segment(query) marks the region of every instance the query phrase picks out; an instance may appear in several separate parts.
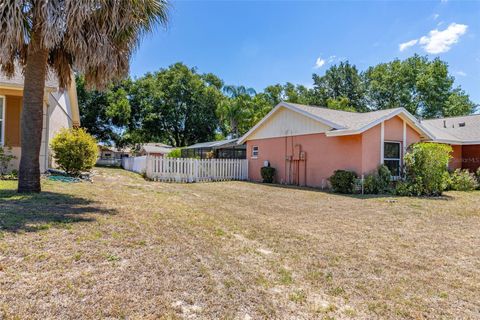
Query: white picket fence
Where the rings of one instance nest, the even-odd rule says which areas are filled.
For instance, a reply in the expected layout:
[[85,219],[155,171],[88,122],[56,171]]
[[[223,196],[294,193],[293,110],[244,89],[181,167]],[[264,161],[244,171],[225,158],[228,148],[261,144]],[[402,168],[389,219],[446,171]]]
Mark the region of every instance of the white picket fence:
[[121,159],[114,159],[116,158],[110,159],[104,159],[98,158],[100,159],[97,159],[96,165],[101,166],[117,166],[117,167],[121,165]]
[[139,157],[128,157],[122,158],[122,166],[125,170],[132,171],[138,173],[142,173],[146,172],[146,170],[147,156],[141,156]]
[[167,158],[149,156],[146,161],[146,173],[147,177],[155,181],[174,182],[196,182],[215,181],[238,180],[247,180],[248,176],[248,161],[241,159],[205,159],[201,160],[197,159]]

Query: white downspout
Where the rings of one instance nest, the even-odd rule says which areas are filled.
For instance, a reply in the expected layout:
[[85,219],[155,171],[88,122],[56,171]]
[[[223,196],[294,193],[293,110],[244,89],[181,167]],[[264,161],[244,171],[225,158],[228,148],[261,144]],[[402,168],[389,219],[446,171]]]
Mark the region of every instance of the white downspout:
[[381,123],[381,127],[380,144],[380,148],[381,164],[384,164],[384,138],[385,128],[383,120]]
[[[48,99],[45,101],[44,102],[46,106],[46,119],[45,138],[45,172],[48,171],[49,167],[49,121],[50,116],[49,113],[49,108]],[[47,93],[47,98],[49,95],[49,93]]]

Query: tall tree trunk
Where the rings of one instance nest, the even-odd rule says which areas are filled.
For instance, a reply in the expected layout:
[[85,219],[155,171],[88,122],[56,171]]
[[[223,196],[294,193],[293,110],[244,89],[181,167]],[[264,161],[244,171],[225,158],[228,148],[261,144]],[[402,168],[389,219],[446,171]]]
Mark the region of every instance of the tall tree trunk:
[[39,32],[33,32],[30,44],[28,48],[24,79],[24,85],[23,106],[21,116],[21,155],[19,175],[18,189],[18,193],[41,192],[39,156],[41,147],[42,132],[43,109],[45,89],[45,83],[47,68],[48,51],[41,48]]

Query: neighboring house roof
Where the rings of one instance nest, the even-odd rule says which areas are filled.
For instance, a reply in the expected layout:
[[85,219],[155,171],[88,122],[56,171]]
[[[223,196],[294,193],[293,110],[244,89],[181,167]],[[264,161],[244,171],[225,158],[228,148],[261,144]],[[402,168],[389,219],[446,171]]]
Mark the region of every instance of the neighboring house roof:
[[464,116],[427,120],[423,120],[422,123],[434,136],[434,141],[452,144],[460,144],[464,145],[473,144],[480,144],[480,114],[479,114]]
[[[80,116],[79,111],[78,100],[74,75],[72,73],[72,80],[70,84],[69,88],[66,88],[67,93],[70,104],[70,108],[71,114],[66,114],[71,120],[74,127],[80,126]],[[22,71],[22,67],[17,65],[15,68],[15,74],[11,77],[7,77],[4,73],[0,71],[0,87],[4,87],[11,88],[17,90],[23,90],[24,81],[24,77]],[[51,94],[56,91],[63,93],[64,91],[60,90],[58,80],[55,74],[50,70],[47,73],[47,78],[45,82],[46,90]],[[55,99],[58,103],[57,97],[54,96]]]
[[103,151],[107,151],[121,153],[129,153],[132,151],[131,148],[127,147],[121,148],[113,147],[109,146],[99,145],[100,150]]
[[148,154],[154,153],[159,154],[167,154],[169,153],[174,149],[169,146],[162,144],[155,145],[147,144],[142,146],[141,150]]
[[199,143],[183,148],[184,149],[194,149],[211,148],[215,149],[216,148],[224,148],[232,146],[237,146],[237,143],[238,139],[227,139],[229,140],[213,141],[209,142]]
[[[10,85],[16,87],[23,87],[24,79],[24,77],[22,73],[22,69],[20,66],[16,66],[15,69],[15,73],[11,78],[7,77],[4,73],[0,71],[0,83],[3,84]],[[46,87],[49,88],[54,89],[58,89],[59,85],[58,81],[56,77],[53,73],[54,72],[49,71],[47,75],[47,79],[45,83]]]
[[245,142],[251,134],[257,130],[266,120],[281,108],[286,108],[292,111],[297,112],[305,116],[320,122],[332,128],[324,134],[328,136],[337,136],[359,134],[373,127],[378,124],[395,116],[399,116],[406,120],[411,126],[425,137],[432,138],[432,134],[412,115],[406,109],[402,108],[389,109],[363,113],[342,111],[314,106],[310,106],[298,104],[281,102],[266,116],[249,131],[245,135],[239,139],[239,143]]
[[141,145],[144,146],[154,146],[161,147],[172,148],[171,146],[166,144],[155,142],[151,142],[149,143],[145,143]]

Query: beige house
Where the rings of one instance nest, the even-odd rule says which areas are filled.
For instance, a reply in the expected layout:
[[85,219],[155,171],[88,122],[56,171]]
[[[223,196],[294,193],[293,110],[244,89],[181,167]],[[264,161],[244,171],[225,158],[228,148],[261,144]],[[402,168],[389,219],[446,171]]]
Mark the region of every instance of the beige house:
[[142,145],[141,145],[140,149],[138,153],[139,156],[151,156],[162,157],[170,153],[174,149],[170,146],[165,144],[159,143],[146,143]]
[[[48,168],[53,167],[51,153],[49,149],[49,142],[61,128],[68,128],[80,125],[80,120],[75,81],[73,80],[70,87],[67,89],[60,88],[54,76],[50,75],[46,83],[43,110],[43,119],[42,142],[40,154],[40,166],[41,172],[45,172]],[[0,146],[4,147],[7,152],[11,147],[11,152],[17,157],[11,164],[10,169],[18,169],[21,153],[21,141],[20,118],[22,108],[23,90],[23,77],[18,67],[17,74],[11,78],[6,77],[4,74],[0,73]]]

